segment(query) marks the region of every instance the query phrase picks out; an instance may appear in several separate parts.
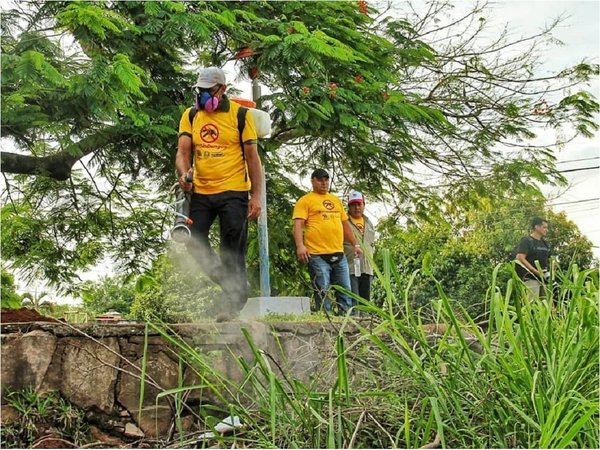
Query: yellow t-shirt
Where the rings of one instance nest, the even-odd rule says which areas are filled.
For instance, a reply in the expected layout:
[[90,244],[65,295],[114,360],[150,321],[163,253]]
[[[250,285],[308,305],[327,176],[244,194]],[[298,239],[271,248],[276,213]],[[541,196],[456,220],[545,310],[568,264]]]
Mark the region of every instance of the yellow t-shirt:
[[360,232],[362,236],[363,235],[364,235],[365,226],[364,224],[365,220],[363,215],[362,217],[357,219],[350,216],[349,217],[349,221],[353,223]]
[[[214,112],[198,110],[191,125],[189,119],[189,107],[182,115],[179,127],[179,136],[184,135],[192,137],[192,142],[194,158],[194,192],[202,194],[215,194],[227,191],[249,191],[251,187],[250,179],[247,175],[247,168],[243,159],[237,123],[237,115],[240,105],[227,99],[221,99],[227,102]],[[247,110],[245,125],[242,135],[244,143],[256,143],[257,135],[251,112]]]
[[309,253],[317,255],[343,252],[343,229],[342,222],[348,219],[347,215],[339,198],[331,194],[318,194],[314,192],[310,192],[299,199],[294,208],[293,219],[305,219],[304,238],[304,243]]

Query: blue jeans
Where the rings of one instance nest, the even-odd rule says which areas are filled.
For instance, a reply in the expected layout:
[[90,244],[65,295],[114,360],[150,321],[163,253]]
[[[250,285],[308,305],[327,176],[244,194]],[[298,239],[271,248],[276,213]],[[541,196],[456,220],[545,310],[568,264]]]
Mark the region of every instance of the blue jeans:
[[[322,257],[318,255],[311,255],[308,264],[309,273],[313,284],[316,308],[318,312],[323,306],[327,312],[331,312],[331,302],[327,293],[331,285],[338,285],[350,291],[351,290],[348,264],[343,252],[336,262],[329,263]],[[346,314],[349,308],[355,305],[351,297],[336,290],[335,293],[336,302],[338,306],[338,314]]]

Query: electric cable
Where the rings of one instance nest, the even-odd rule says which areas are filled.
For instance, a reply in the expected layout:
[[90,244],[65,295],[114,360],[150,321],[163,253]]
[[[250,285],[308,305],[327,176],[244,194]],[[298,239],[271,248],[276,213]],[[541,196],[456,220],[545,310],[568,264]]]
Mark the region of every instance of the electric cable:
[[549,203],[548,206],[556,206],[570,204],[580,203],[592,201],[596,201],[600,200],[600,198],[596,197],[598,198],[593,198],[580,200],[570,201],[558,203]]
[[586,167],[570,169],[562,170],[556,172],[560,173],[565,173],[574,172],[583,171],[587,170],[600,169],[600,166],[593,166],[589,167]]
[[600,159],[600,156],[596,156],[594,157],[586,158],[574,159],[570,160],[556,161],[557,164],[567,163],[574,162],[587,161],[591,160],[595,160]]

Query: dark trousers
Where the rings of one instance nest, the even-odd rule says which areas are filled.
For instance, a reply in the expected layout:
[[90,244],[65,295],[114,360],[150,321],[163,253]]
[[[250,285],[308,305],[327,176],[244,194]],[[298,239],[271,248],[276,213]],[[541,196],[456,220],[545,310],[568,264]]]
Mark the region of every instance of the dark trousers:
[[358,295],[364,299],[370,300],[371,283],[373,276],[368,274],[362,273],[360,277],[357,277],[353,275],[350,275],[351,287],[353,293]]
[[[222,193],[209,195],[199,194],[192,194],[190,208],[190,218],[194,221],[191,226],[192,236],[189,246],[189,250],[208,276],[222,287],[224,296],[218,310],[238,313],[247,301],[248,291],[245,259],[247,246],[247,222],[248,192],[228,191]],[[216,255],[209,242],[209,230],[214,221],[218,216],[220,227],[220,257]]]

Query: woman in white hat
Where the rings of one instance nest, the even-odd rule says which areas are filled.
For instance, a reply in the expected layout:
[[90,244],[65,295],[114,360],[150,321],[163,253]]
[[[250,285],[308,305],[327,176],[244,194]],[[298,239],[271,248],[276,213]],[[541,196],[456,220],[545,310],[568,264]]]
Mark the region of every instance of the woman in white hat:
[[356,239],[360,244],[364,254],[359,256],[355,255],[355,248],[349,241],[344,241],[344,252],[349,263],[350,271],[350,277],[352,292],[367,300],[370,300],[370,289],[373,276],[373,268],[368,257],[372,258],[374,250],[375,232],[374,225],[364,213],[365,203],[365,197],[361,192],[353,191],[349,193],[348,202],[348,222]]

